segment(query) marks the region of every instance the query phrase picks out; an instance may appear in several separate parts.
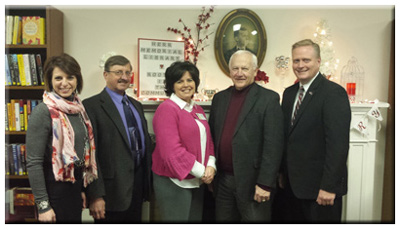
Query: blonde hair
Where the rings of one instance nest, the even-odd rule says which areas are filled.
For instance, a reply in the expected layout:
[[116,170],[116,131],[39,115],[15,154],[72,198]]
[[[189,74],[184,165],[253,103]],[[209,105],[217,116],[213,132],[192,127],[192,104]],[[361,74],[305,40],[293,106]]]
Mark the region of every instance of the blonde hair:
[[292,51],[297,48],[299,47],[308,46],[312,46],[317,56],[317,58],[321,58],[320,55],[320,48],[318,44],[313,42],[311,39],[306,39],[299,41],[292,45]]

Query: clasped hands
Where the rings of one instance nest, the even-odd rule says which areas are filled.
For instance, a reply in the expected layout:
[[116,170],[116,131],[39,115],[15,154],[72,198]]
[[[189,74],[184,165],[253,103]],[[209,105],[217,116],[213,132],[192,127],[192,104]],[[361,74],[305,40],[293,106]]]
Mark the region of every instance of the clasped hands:
[[205,170],[205,172],[201,179],[205,184],[210,184],[212,182],[215,175],[215,171],[216,171],[213,167],[209,166],[207,166]]

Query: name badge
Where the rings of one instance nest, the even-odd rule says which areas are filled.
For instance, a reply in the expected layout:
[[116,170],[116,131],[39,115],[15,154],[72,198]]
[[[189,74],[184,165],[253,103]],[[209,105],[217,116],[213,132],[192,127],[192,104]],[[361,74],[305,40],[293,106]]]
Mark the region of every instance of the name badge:
[[206,118],[203,114],[199,113],[196,113],[196,114],[200,120],[206,120]]

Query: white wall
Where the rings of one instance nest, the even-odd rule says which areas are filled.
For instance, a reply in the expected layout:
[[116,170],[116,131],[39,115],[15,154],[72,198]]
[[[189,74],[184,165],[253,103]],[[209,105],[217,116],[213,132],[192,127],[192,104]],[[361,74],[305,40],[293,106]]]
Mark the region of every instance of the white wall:
[[[291,44],[306,38],[312,38],[317,23],[322,19],[327,20],[330,27],[336,58],[340,59],[337,76],[340,80],[340,72],[350,58],[354,55],[358,60],[359,64],[363,66],[365,71],[364,98],[374,100],[387,101],[392,29],[392,23],[394,19],[394,6],[271,6],[216,6],[214,13],[209,21],[215,23],[209,31],[216,31],[220,22],[229,11],[239,8],[246,8],[252,10],[260,17],[264,24],[268,40],[266,56],[260,69],[266,72],[270,80],[266,87],[276,91],[281,94],[286,86],[290,86],[296,80],[291,68],[284,79],[275,75],[274,62],[275,57],[282,55],[291,56]],[[102,55],[111,51],[125,56],[130,59],[134,67],[135,77],[137,74],[138,38],[146,38],[170,40],[177,39],[176,35],[167,31],[167,27],[180,27],[179,17],[192,29],[200,10],[201,6],[113,6],[54,6],[64,12],[64,51],[77,59],[81,66],[84,78],[84,86],[81,96],[82,100],[101,91],[105,85],[99,62]],[[197,65],[202,75],[206,75],[206,82],[209,88],[224,89],[231,85],[231,81],[222,71],[217,64],[214,53],[214,34],[209,41],[210,46],[201,54]],[[381,130],[378,134],[378,153],[384,155],[386,126],[386,121],[383,121]]]
[[[337,75],[340,80],[340,72],[343,67],[353,55],[365,69],[364,98],[374,100],[387,101],[388,80],[390,56],[391,24],[394,19],[394,6],[268,6],[217,6],[209,21],[215,23],[208,31],[216,31],[220,22],[227,13],[234,9],[245,8],[252,10],[260,17],[264,24],[268,40],[266,55],[260,69],[265,71],[270,78],[270,82],[266,86],[280,93],[296,79],[290,68],[287,75],[284,79],[275,74],[274,63],[275,57],[281,55],[290,56],[292,44],[302,39],[311,38],[316,28],[316,24],[322,19],[327,20],[331,30],[332,38],[336,58],[340,59]],[[81,65],[84,78],[84,87],[80,98],[84,99],[101,91],[105,85],[99,61],[103,54],[112,51],[126,56],[134,65],[135,76],[137,76],[137,44],[138,38],[146,38],[172,40],[177,39],[176,35],[166,30],[168,26],[182,28],[177,19],[181,18],[190,27],[194,30],[194,24],[202,6],[66,6],[54,6],[64,12],[64,50],[76,58]],[[231,81],[222,71],[217,64],[214,53],[214,33],[209,41],[210,46],[201,54],[197,65],[201,73],[206,76],[206,82],[209,88],[223,89],[231,85]]]

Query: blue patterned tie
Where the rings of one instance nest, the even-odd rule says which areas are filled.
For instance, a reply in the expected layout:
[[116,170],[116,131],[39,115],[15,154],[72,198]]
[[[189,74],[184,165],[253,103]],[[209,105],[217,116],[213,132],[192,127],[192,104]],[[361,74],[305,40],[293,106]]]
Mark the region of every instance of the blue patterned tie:
[[129,105],[129,104],[128,100],[124,97],[122,100],[123,108],[128,128],[130,141],[131,143],[131,148],[133,155],[134,160],[135,158],[136,164],[136,165],[140,165],[141,157],[142,144],[137,122],[131,109]]

